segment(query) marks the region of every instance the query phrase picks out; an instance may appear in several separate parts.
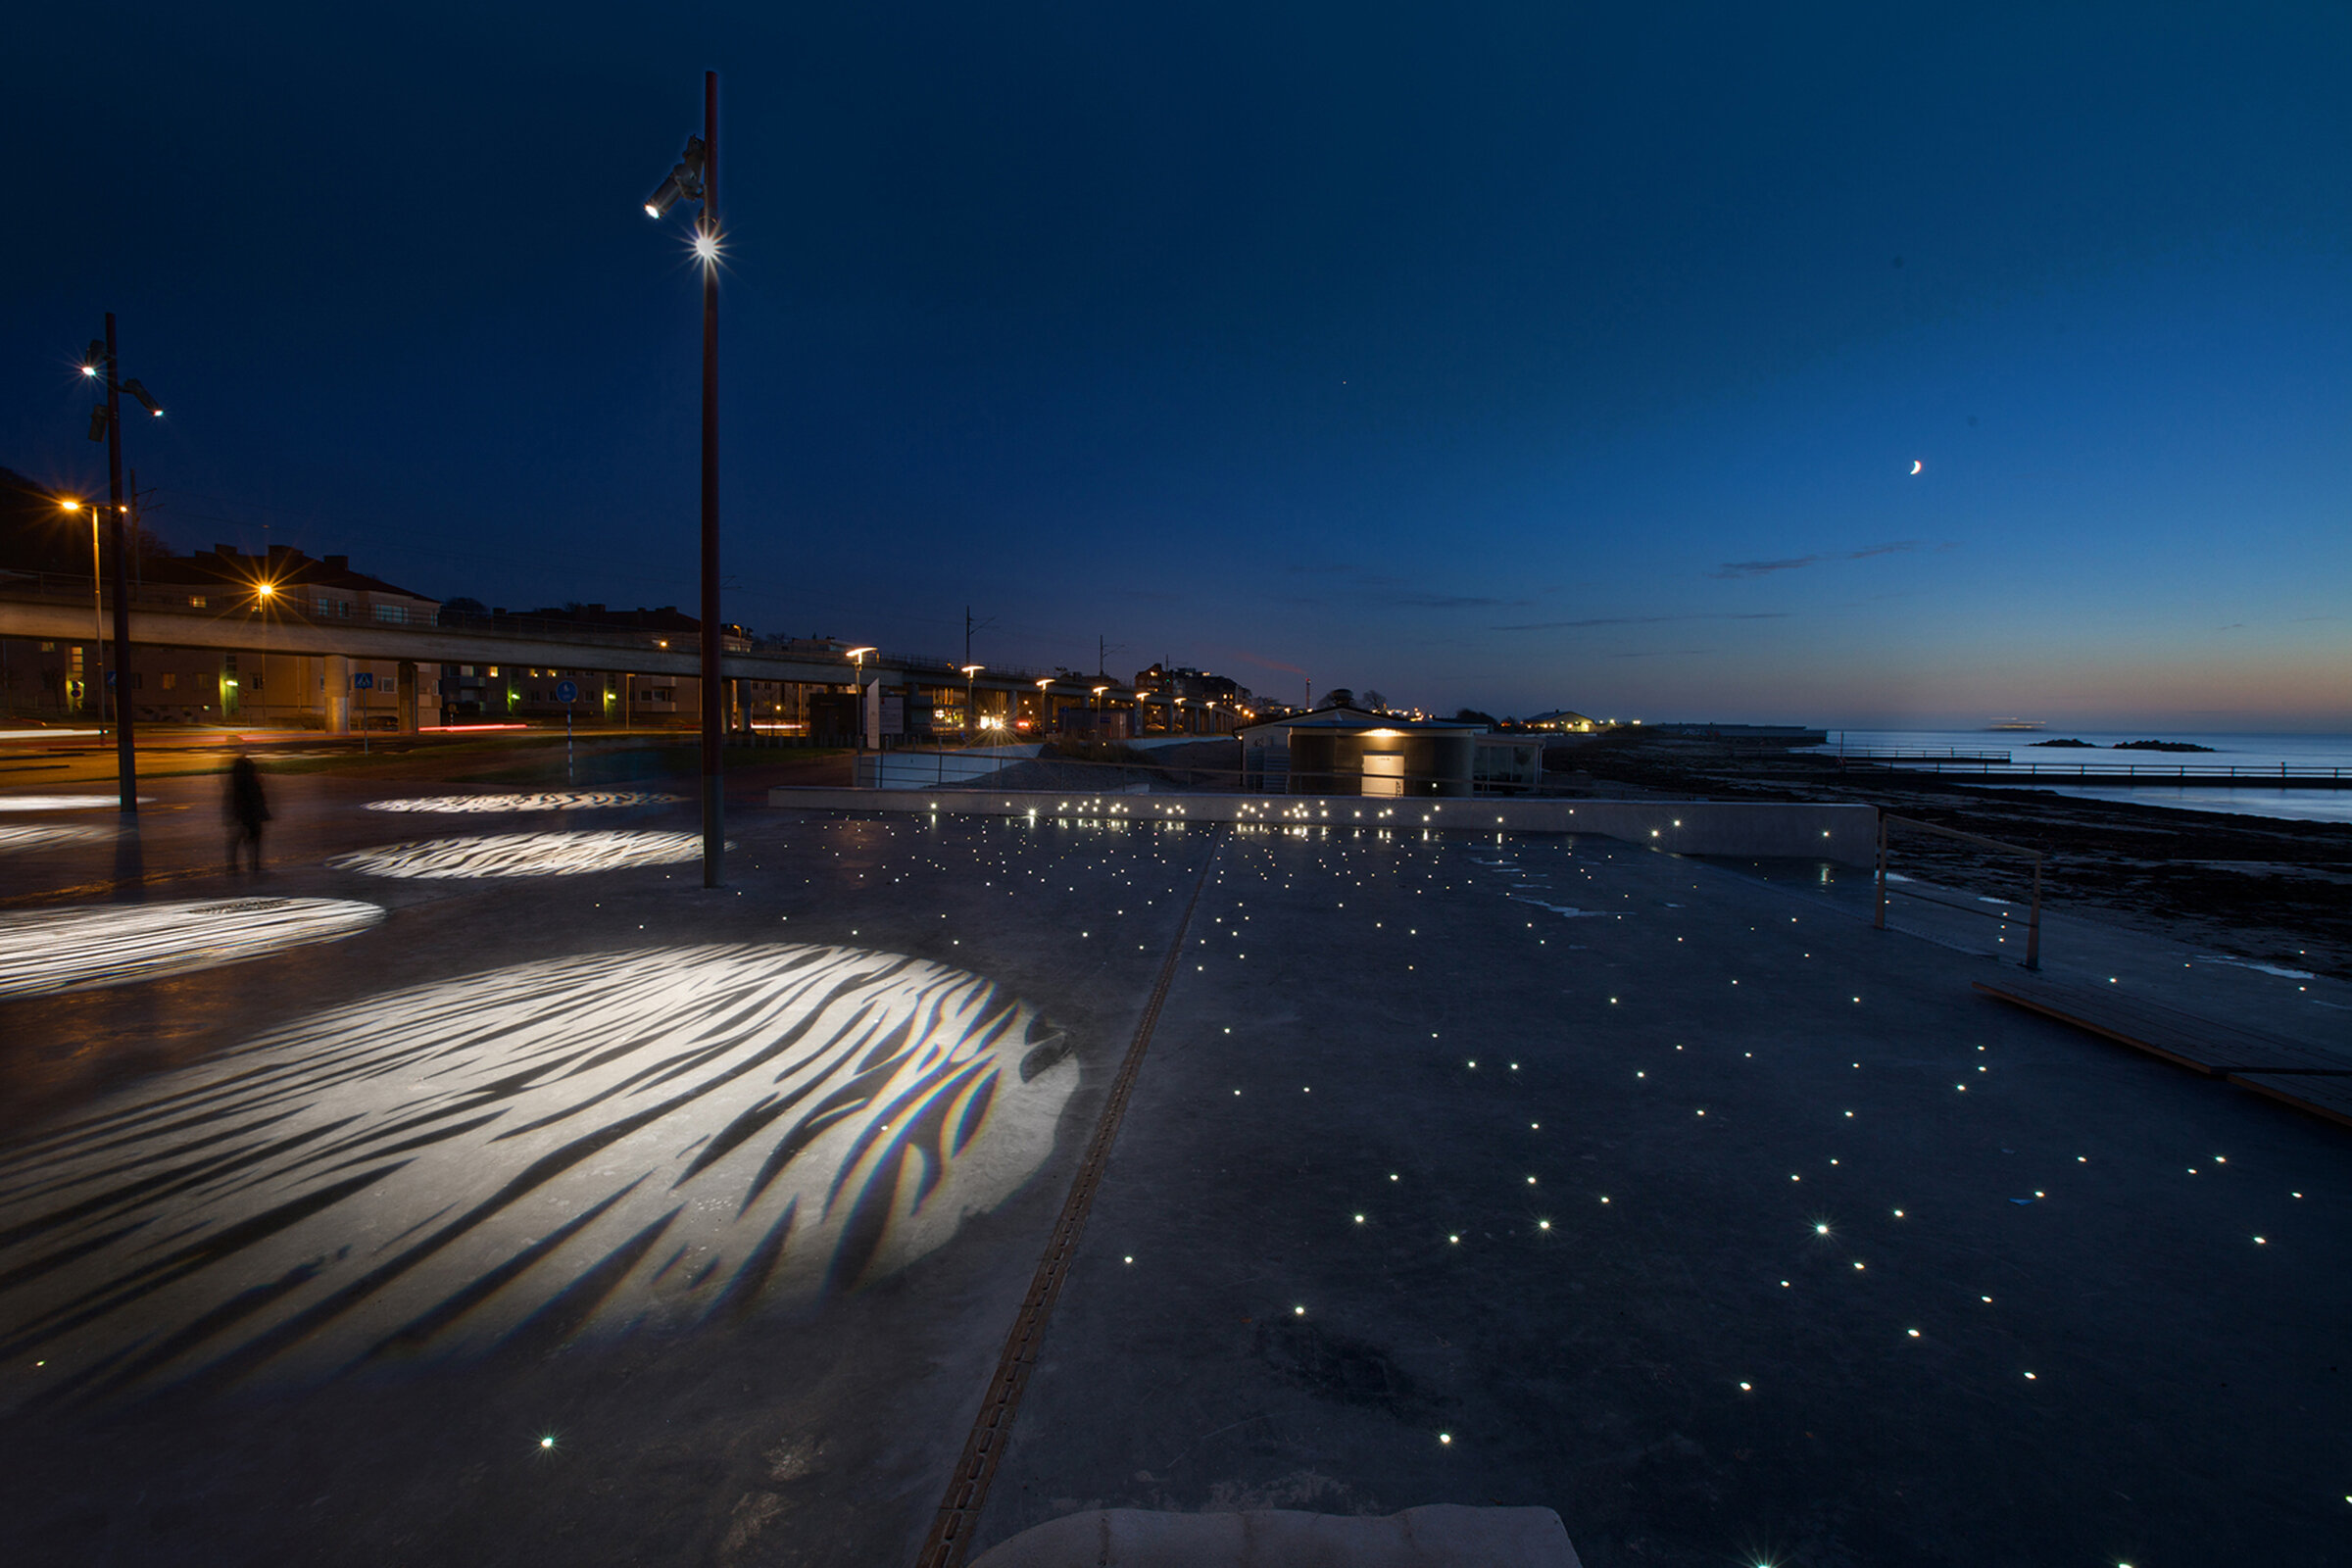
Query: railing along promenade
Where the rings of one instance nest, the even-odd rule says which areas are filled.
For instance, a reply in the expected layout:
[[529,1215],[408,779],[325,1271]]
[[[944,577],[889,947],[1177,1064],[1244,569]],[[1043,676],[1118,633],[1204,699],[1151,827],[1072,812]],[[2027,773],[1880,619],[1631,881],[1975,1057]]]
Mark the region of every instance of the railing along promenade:
[[2320,788],[2352,788],[2352,768],[2329,764],[2183,762],[2013,760],[2008,753],[1922,753],[1853,750],[1830,758],[1840,771],[1950,773],[1992,782],[2042,780],[2124,785],[2137,784]]

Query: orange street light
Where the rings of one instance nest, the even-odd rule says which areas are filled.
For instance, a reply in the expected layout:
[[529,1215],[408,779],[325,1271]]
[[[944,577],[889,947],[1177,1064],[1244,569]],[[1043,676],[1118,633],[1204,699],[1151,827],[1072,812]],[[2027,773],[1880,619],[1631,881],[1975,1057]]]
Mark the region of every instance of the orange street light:
[[[93,580],[93,653],[96,669],[99,713],[101,724],[105,721],[104,672],[104,620],[101,586],[102,578],[100,560],[99,519],[100,507],[91,503],[86,509],[89,514],[91,537]],[[72,498],[60,498],[60,509],[71,514],[79,514],[85,510],[84,502]]]
[[856,728],[856,750],[861,754],[865,745],[866,724],[864,709],[865,695],[862,679],[862,660],[865,655],[879,653],[873,646],[860,646],[845,651],[855,664],[854,687],[858,695],[858,710]]

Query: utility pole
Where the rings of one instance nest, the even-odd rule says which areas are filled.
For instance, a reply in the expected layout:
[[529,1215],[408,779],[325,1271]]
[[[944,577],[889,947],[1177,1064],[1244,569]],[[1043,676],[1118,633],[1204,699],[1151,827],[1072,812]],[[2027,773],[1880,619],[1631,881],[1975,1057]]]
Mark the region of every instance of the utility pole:
[[963,663],[968,664],[972,662],[972,645],[974,634],[979,631],[984,631],[993,626],[996,617],[992,616],[984,620],[975,621],[971,608],[967,604],[964,619],[964,655]]

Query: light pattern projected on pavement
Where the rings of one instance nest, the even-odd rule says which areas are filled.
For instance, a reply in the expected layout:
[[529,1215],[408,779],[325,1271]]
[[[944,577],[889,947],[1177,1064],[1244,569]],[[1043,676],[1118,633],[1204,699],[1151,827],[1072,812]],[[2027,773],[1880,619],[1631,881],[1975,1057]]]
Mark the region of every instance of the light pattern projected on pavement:
[[388,877],[426,878],[471,878],[562,875],[682,863],[702,856],[702,838],[694,832],[610,831],[530,833],[416,841],[335,857],[326,863],[333,867]]
[[88,907],[0,914],[0,997],[50,994],[101,988],[194,972],[293,948],[349,937],[383,920],[385,909],[368,903],[321,899],[254,898]]
[[70,845],[100,842],[113,836],[107,829],[93,826],[58,826],[0,823],[0,854],[64,847]]
[[[120,808],[120,796],[112,794],[102,795],[82,794],[76,795],[24,796],[0,797],[0,812],[111,809]],[[140,804],[151,804],[152,797],[138,797]]]
[[451,814],[525,813],[678,804],[683,797],[662,793],[582,790],[426,797],[381,800],[368,803],[367,808],[377,811]]
[[199,1390],[250,1379],[309,1378],[510,1346],[530,1353],[585,1335],[689,1325],[773,1301],[801,1302],[887,1275],[949,1240],[966,1216],[996,1206],[1044,1162],[1079,1066],[1032,1007],[981,977],[925,959],[832,946],[719,945],[623,952],[537,962],[398,992],[283,1027],[202,1065],[161,1077],[0,1153],[0,1403],[93,1401],[175,1383]]

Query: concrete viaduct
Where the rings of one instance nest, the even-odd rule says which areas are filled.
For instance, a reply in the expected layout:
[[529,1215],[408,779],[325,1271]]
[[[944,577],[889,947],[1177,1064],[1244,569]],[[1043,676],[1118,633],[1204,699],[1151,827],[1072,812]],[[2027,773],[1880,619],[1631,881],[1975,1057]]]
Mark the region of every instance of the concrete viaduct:
[[[213,612],[135,602],[144,596],[134,589],[130,625],[133,670],[141,649],[180,649],[322,659],[330,671],[352,660],[395,661],[405,666],[544,666],[592,672],[674,676],[685,682],[701,674],[695,640],[633,630],[607,630],[513,617],[521,625],[384,623],[368,620],[322,620],[245,609]],[[850,689],[859,679],[881,681],[886,690],[933,692],[942,706],[960,706],[968,685],[959,665],[948,661],[872,653],[858,664],[841,653],[734,648],[721,655],[723,678]],[[1137,700],[1128,683],[1111,677],[1064,677],[1041,670],[985,668],[968,683],[973,695],[990,694],[981,710],[1015,715],[1024,698],[1039,716],[1040,688],[1054,710],[1096,704],[1135,707]],[[21,599],[0,586],[0,637],[87,644],[93,640],[91,604],[51,593]],[[1146,699],[1146,728],[1172,728],[1179,711],[1166,698]],[[404,708],[402,729],[415,728],[414,702]],[[330,707],[328,729],[346,727]],[[110,605],[108,665],[113,667]]]

